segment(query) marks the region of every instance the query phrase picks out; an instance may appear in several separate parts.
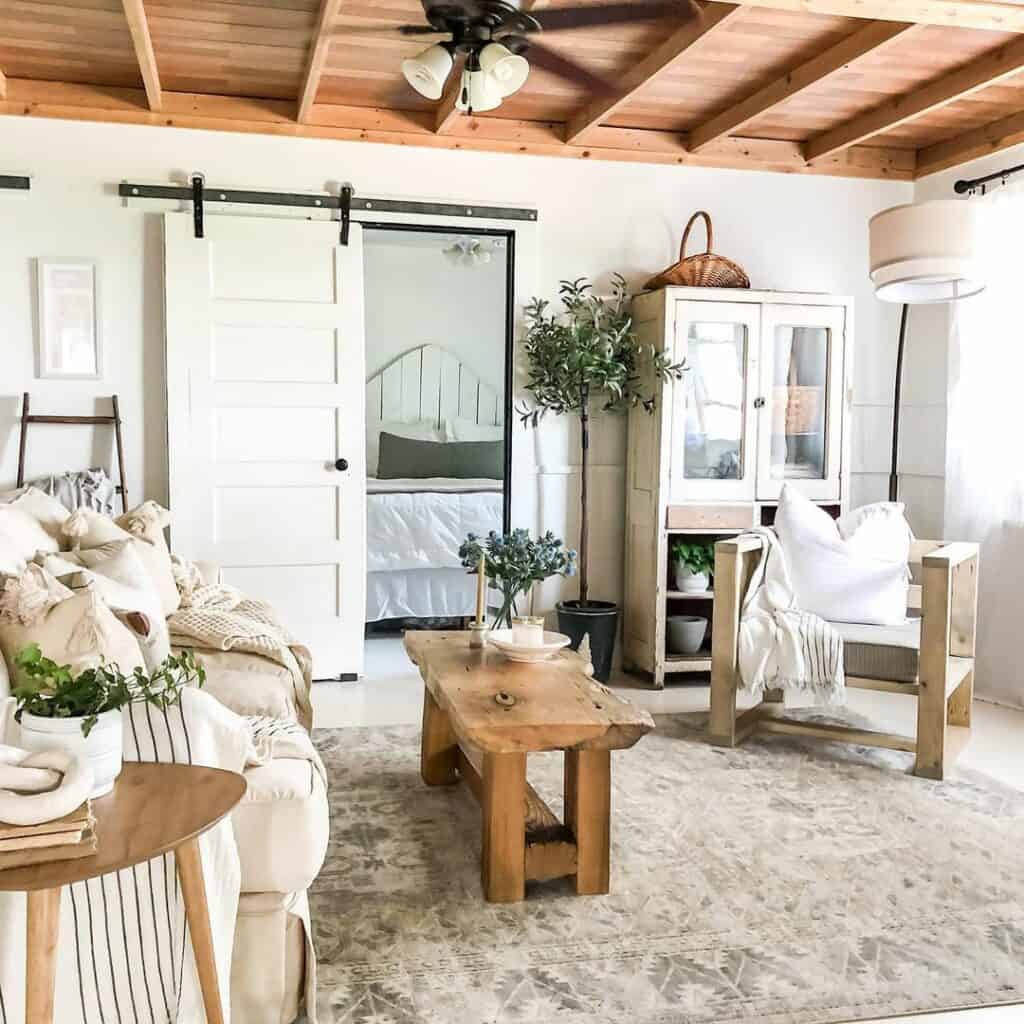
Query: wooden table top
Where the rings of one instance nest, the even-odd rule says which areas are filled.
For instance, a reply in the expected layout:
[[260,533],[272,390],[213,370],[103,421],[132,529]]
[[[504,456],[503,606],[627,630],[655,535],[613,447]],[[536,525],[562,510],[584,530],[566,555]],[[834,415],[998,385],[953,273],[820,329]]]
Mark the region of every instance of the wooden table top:
[[[504,753],[575,749],[621,749],[630,747],[655,726],[650,715],[591,678],[579,656],[569,651],[542,663],[528,664],[511,662],[494,648],[470,649],[468,632],[406,631],[405,648],[418,667],[429,691],[447,715],[458,738],[485,752]],[[500,693],[514,698],[511,706],[495,699]]]
[[87,857],[0,870],[0,891],[32,891],[57,887],[132,866],[175,849],[182,843],[209,830],[235,807],[247,790],[244,776],[229,771],[188,765],[126,762],[112,792],[92,802],[98,844],[97,853]]

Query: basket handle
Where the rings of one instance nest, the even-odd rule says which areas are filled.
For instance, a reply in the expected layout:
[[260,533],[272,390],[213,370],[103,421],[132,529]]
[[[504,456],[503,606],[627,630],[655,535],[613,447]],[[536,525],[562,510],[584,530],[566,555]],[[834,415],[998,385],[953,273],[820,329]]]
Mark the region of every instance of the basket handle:
[[705,254],[711,254],[713,247],[713,231],[711,218],[707,212],[703,211],[697,211],[689,220],[685,229],[680,246],[679,259],[684,259],[688,240],[691,230],[695,222],[702,217],[705,223],[707,243],[706,245]]

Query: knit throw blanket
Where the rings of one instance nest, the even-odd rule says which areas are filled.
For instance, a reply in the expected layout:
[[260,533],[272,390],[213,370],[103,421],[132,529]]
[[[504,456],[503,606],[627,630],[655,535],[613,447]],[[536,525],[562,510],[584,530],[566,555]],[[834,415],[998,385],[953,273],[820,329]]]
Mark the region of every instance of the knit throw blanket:
[[265,657],[285,667],[293,676],[301,720],[308,727],[312,720],[312,709],[309,696],[312,682],[312,658],[309,649],[297,642],[279,621],[271,608],[263,602],[245,597],[235,588],[222,584],[202,584],[189,590],[187,602],[167,620],[172,645],[212,650],[245,652]]

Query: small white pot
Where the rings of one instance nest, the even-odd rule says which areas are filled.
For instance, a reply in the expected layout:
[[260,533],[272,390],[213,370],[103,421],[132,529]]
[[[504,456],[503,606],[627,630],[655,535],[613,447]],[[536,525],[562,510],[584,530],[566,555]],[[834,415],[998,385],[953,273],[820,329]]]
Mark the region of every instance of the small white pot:
[[93,771],[95,783],[90,797],[94,799],[109,793],[122,769],[123,737],[122,711],[113,710],[101,713],[87,738],[81,732],[82,718],[52,718],[36,716],[26,712],[21,716],[21,746],[28,750],[37,751],[57,748],[69,750],[87,759]]
[[709,577],[707,573],[693,573],[680,561],[676,561],[674,570],[678,590],[685,593],[707,592],[709,588]]
[[671,652],[679,654],[695,654],[701,649],[708,626],[708,618],[693,616],[669,616],[666,621],[668,636],[668,645]]

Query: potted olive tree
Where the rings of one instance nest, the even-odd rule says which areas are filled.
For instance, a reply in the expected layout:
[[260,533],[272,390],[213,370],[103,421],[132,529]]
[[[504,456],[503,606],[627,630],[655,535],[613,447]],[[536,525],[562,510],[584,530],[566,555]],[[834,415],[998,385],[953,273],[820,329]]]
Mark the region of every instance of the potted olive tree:
[[571,637],[574,649],[589,634],[595,677],[605,682],[610,674],[619,614],[617,603],[592,599],[589,589],[589,458],[591,417],[594,411],[612,412],[639,406],[652,413],[655,407],[655,394],[645,392],[643,377],[680,378],[685,364],[672,362],[667,353],[640,344],[633,331],[626,280],[617,273],[613,278],[610,298],[593,295],[592,285],[583,278],[560,282],[559,292],[563,313],[549,313],[547,301],[534,298],[526,308],[527,331],[524,343],[528,375],[526,387],[533,401],[518,410],[523,423],[536,428],[548,412],[576,416],[580,423],[581,469],[580,537],[578,549],[579,600],[558,602],[557,609],[560,630]]

